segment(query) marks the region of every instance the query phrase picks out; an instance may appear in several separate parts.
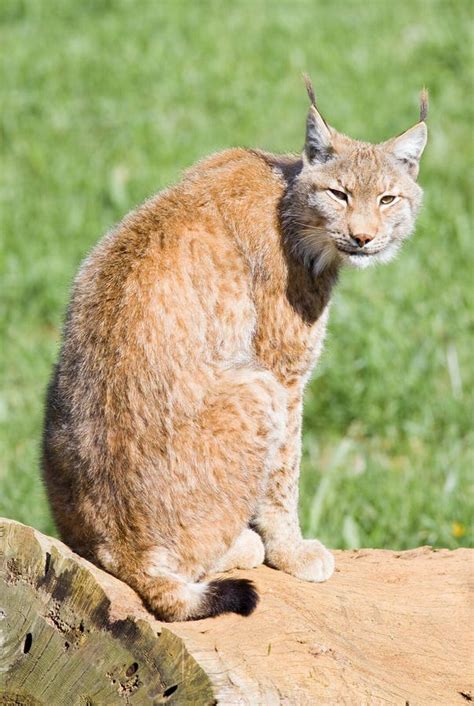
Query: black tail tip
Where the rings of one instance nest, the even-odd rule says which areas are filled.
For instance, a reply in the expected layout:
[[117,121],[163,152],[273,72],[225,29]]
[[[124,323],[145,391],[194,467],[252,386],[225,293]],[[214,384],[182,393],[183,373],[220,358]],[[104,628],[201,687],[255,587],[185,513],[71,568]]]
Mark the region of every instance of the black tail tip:
[[250,615],[254,610],[258,604],[259,598],[257,591],[253,583],[247,579],[217,579],[210,582],[208,586],[207,599],[208,614],[210,617],[229,612],[233,612],[245,616]]

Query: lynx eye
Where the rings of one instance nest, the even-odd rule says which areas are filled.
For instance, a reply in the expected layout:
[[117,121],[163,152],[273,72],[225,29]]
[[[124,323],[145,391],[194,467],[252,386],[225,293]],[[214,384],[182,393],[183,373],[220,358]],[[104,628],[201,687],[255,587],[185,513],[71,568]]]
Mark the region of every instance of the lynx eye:
[[384,195],[380,200],[380,204],[385,205],[387,205],[393,202],[396,198],[394,195]]
[[348,203],[348,197],[346,193],[342,191],[334,189],[329,188],[328,190],[337,200]]

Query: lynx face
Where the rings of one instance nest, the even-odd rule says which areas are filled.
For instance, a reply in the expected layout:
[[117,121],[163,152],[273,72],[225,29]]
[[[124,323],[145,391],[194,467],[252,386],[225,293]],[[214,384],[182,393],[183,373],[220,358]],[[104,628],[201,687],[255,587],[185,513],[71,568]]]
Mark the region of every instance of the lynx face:
[[[403,241],[413,231],[423,192],[416,182],[420,158],[426,143],[427,133],[424,119],[400,136],[378,145],[359,142],[337,132],[326,124],[313,103],[308,114],[306,142],[303,157],[303,167],[295,182],[293,194],[297,205],[292,214],[295,224],[293,231],[293,249],[317,274],[331,264],[347,264],[362,268],[378,262],[386,262],[393,258]],[[423,119],[427,113],[423,103]]]

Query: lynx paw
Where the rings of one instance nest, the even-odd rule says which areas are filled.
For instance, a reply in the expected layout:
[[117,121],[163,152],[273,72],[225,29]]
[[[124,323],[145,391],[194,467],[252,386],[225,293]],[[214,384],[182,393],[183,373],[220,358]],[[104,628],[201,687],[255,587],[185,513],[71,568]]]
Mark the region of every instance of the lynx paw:
[[326,549],[322,543],[317,540],[303,540],[295,547],[290,547],[285,551],[277,551],[266,557],[272,566],[303,580],[314,582],[321,582],[327,580],[333,574],[335,566],[335,561],[333,555]]
[[259,535],[251,529],[245,529],[238,538],[234,544],[234,548],[236,559],[236,568],[243,569],[247,569],[254,568],[263,563],[265,552],[263,543]]
[[248,569],[253,568],[263,563],[265,554],[264,546],[260,537],[257,533],[248,528],[243,530],[226,554],[217,561],[213,568],[213,572],[224,572],[235,568],[242,569]]

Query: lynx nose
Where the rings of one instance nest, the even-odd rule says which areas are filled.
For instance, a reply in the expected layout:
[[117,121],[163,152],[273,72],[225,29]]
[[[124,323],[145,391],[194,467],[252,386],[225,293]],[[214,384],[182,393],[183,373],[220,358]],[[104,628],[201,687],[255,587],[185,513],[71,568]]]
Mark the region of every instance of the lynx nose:
[[367,233],[363,233],[359,234],[353,235],[351,237],[354,242],[355,240],[355,242],[359,248],[361,248],[367,243],[373,240],[374,236],[375,235],[365,234]]

